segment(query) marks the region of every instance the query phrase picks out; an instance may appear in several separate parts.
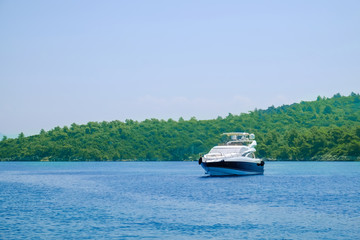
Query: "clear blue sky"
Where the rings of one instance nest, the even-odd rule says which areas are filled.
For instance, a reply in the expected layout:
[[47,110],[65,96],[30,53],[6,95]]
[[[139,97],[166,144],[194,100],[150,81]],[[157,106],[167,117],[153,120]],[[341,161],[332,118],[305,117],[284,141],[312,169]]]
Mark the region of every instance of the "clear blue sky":
[[198,119],[208,119],[260,109],[307,100],[315,100],[318,95],[330,97],[339,92],[343,95],[360,92],[360,1],[313,1],[239,1],[186,1],[135,1],[26,1],[0,0],[0,132],[8,136],[22,132],[27,135],[38,133],[42,128],[48,130],[56,126],[69,125],[74,122],[80,124],[90,121],[104,121],[132,119],[141,121],[148,118],[168,119],[189,118],[194,116]]

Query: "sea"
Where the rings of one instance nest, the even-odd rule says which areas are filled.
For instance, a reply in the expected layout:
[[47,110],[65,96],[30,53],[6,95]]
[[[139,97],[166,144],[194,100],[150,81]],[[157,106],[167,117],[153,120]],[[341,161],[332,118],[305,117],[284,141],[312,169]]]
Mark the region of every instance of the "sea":
[[264,175],[236,177],[207,177],[197,162],[0,162],[0,239],[166,239],[360,239],[360,162],[289,162],[266,161]]

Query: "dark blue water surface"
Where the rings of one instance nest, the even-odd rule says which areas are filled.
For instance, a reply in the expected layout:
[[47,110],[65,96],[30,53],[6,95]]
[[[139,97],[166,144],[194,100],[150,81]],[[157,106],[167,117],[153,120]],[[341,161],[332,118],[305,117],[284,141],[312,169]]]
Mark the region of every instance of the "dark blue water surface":
[[0,162],[0,239],[236,239],[360,239],[360,162],[266,162],[264,175],[241,177],[205,177],[202,168],[195,162],[26,162]]

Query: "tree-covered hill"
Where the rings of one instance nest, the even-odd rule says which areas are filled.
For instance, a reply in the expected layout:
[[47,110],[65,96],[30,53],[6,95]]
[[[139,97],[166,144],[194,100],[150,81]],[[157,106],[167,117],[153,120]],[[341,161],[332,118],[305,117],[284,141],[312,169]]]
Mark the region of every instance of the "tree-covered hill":
[[318,97],[316,101],[303,102],[277,107],[272,106],[265,110],[256,110],[238,115],[229,114],[226,118],[219,118],[211,120],[198,120],[194,118],[186,121],[181,118],[177,121],[151,119],[140,122],[131,120],[106,122],[90,122],[85,125],[74,124],[62,128],[57,127],[47,132],[43,130],[37,135],[26,137],[22,133],[15,139],[3,139],[0,143],[0,160],[20,160],[31,161],[47,160],[51,161],[108,160],[196,160],[201,153],[205,153],[213,146],[221,141],[221,132],[243,131],[255,133],[258,144],[257,149],[257,157],[284,160],[360,160],[360,95],[353,93],[349,96],[335,95],[331,98]]

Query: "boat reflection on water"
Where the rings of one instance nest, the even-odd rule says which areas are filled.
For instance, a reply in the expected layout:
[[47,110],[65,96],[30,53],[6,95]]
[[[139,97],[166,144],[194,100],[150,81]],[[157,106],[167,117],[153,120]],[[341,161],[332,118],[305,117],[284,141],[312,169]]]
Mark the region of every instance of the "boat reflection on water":
[[256,135],[242,132],[231,132],[222,134],[230,137],[230,141],[228,141],[224,144],[221,144],[212,148],[209,153],[206,154],[199,159],[199,163],[204,169],[206,174],[213,176],[245,175],[263,174],[264,170],[264,161],[255,157],[255,147],[257,144],[255,140],[255,136]]

